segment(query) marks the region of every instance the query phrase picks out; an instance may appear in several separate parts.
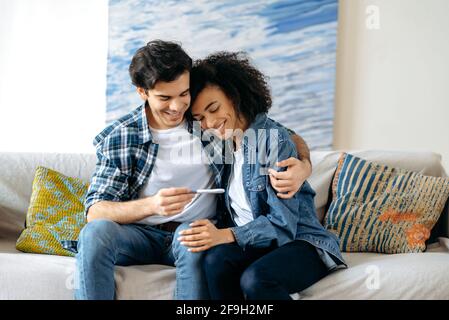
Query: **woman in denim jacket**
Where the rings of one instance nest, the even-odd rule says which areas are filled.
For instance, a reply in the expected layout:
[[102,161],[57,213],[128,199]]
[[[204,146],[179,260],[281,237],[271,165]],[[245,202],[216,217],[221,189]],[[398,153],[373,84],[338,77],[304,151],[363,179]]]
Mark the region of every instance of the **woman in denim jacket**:
[[231,227],[219,229],[207,219],[193,222],[190,229],[184,230],[179,238],[182,244],[188,246],[190,251],[197,252],[207,250],[203,263],[203,267],[211,299],[291,299],[291,294],[302,291],[335,270],[346,266],[339,250],[339,239],[323,227],[317,219],[314,204],[315,192],[306,180],[299,192],[289,199],[280,198],[266,178],[272,170],[281,171],[275,165],[277,160],[297,156],[295,147],[286,129],[266,116],[271,104],[271,96],[264,75],[251,65],[247,57],[241,53],[219,52],[195,63],[191,73],[191,87],[192,101],[191,116],[201,123],[202,129],[210,131],[224,141],[231,151],[227,155],[228,163],[222,181],[226,190],[224,199]]

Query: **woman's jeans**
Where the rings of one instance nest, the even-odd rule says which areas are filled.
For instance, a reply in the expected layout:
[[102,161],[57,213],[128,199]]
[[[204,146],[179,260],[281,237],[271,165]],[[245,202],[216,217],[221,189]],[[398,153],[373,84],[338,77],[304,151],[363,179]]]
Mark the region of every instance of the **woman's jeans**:
[[121,266],[151,264],[158,264],[176,266],[176,284],[174,298],[182,300],[189,299],[208,299],[208,294],[203,273],[201,267],[203,253],[193,253],[188,251],[186,247],[180,244],[177,240],[179,231],[189,228],[188,223],[181,224],[174,233],[157,229],[148,225],[136,224],[130,224],[122,225],[110,220],[100,219],[89,222],[81,231],[78,244],[78,252],[76,256],[77,283],[75,290],[75,299],[82,299],[105,300],[115,298],[115,292],[114,269],[115,265]]
[[291,300],[290,294],[300,292],[326,276],[330,272],[320,258],[315,247],[306,241],[296,240],[277,248],[259,249],[243,249],[235,243],[219,245],[208,250],[203,260],[203,267],[206,276],[210,297],[214,299],[237,299],[260,300],[270,299],[275,300]]

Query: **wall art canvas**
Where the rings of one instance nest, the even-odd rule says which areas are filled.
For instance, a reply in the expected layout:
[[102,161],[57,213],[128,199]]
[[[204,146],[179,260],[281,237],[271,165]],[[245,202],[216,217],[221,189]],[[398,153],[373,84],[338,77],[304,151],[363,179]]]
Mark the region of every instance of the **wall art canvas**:
[[338,0],[225,0],[219,1],[199,0],[109,0],[109,39],[107,103],[106,117],[108,124],[137,107],[142,103],[131,83],[128,73],[128,67],[131,59],[136,50],[152,39],[170,40],[180,42],[193,59],[201,58],[215,51],[246,51],[258,68],[268,76],[273,96],[273,106],[269,113],[271,117],[300,134],[307,142],[312,150],[332,149],[332,140],[338,11]]

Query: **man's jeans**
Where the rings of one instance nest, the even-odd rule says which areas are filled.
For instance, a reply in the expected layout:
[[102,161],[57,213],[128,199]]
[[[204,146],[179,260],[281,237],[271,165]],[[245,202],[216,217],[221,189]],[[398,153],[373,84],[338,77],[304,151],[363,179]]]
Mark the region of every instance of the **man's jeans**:
[[163,231],[147,225],[137,224],[122,225],[110,220],[100,219],[89,222],[82,230],[79,237],[78,250],[76,257],[77,277],[78,281],[75,291],[75,299],[107,300],[115,298],[114,265],[121,266],[151,264],[158,264],[176,266],[176,284],[174,298],[182,300],[193,299],[208,299],[208,293],[201,265],[203,254],[189,252],[186,247],[180,244],[177,240],[179,231],[190,228],[187,223],[180,224],[175,233]]

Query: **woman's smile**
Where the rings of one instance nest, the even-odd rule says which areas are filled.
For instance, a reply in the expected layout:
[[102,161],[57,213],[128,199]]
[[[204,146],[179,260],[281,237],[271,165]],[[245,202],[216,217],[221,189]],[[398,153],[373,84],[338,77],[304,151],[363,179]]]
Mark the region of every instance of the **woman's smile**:
[[222,137],[225,133],[225,128],[226,120],[222,121],[219,125],[214,127],[214,129],[218,131],[221,136],[222,134]]

